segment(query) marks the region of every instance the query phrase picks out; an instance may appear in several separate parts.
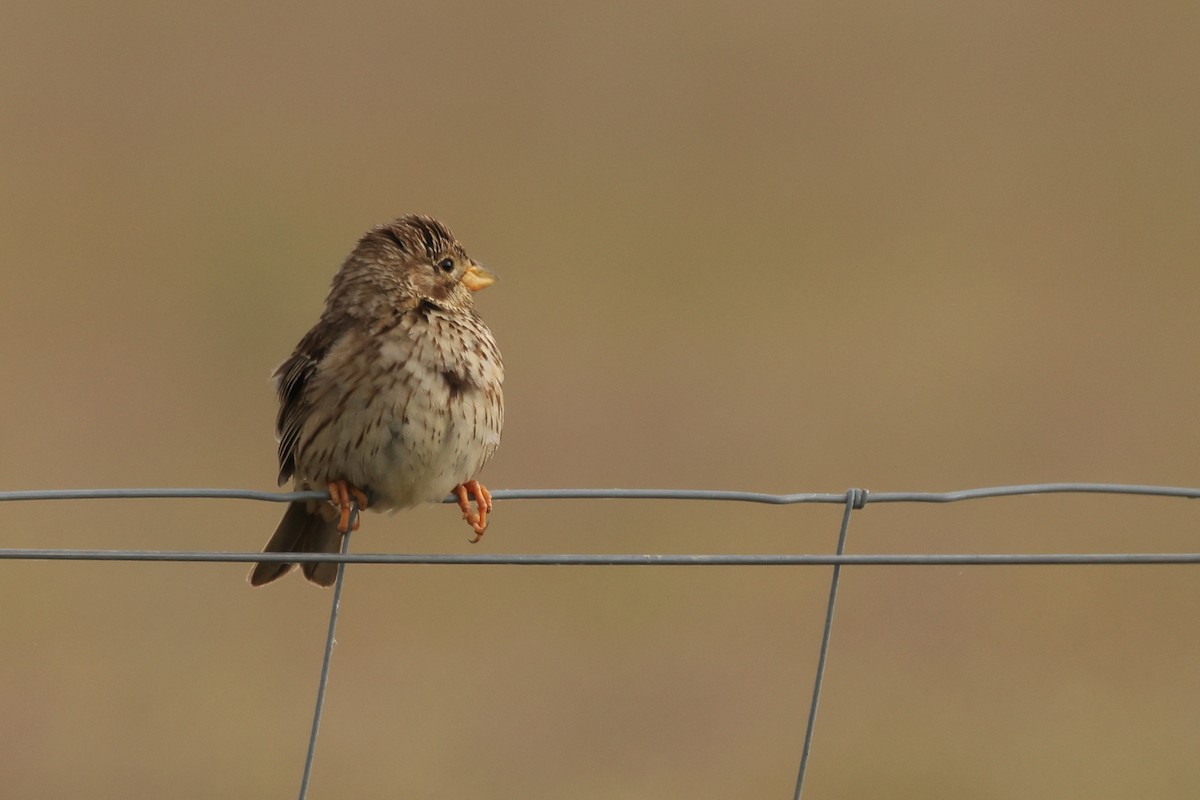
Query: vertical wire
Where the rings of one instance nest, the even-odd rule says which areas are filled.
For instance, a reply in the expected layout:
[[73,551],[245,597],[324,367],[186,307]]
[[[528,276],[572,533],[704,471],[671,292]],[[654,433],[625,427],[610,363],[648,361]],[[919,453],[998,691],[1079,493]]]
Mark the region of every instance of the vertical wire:
[[[794,800],[800,800],[802,793],[814,732],[818,705],[822,687],[840,578],[841,564],[834,564],[833,569],[823,631],[802,752],[794,796]],[[835,554],[840,555],[844,554],[850,516],[855,507],[861,507],[865,500],[865,492],[857,489],[848,490]]]
[[[337,623],[340,607],[340,599],[345,575],[346,563],[339,563],[333,594],[328,630],[313,717],[312,725],[299,793],[299,800],[306,800],[314,760],[316,743],[324,704]],[[341,553],[346,554],[349,548],[350,534],[358,513],[357,503],[353,503],[349,519],[350,529],[342,536]]]

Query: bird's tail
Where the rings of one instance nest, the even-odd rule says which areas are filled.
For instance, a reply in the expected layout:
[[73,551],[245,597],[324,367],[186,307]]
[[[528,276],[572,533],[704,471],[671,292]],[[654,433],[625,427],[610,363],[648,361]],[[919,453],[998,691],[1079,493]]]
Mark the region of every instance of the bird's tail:
[[[338,518],[327,519],[322,504],[305,501],[291,502],[276,530],[264,548],[264,552],[336,553],[340,551],[342,535],[338,530]],[[258,562],[250,573],[249,582],[252,586],[262,586],[281,577],[294,567],[295,563],[277,562]],[[302,563],[303,573],[308,580],[322,586],[331,586],[336,580],[339,565],[335,563]]]

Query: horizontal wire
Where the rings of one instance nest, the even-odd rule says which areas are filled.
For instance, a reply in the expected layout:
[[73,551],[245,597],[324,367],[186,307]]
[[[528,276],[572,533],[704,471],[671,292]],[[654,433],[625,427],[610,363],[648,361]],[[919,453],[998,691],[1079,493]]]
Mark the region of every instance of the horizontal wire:
[[52,549],[0,549],[0,560],[45,560],[250,563],[255,562],[378,564],[559,566],[580,565],[629,566],[784,566],[855,565],[869,566],[948,565],[1136,565],[1200,563],[1200,553],[1093,553],[1037,554],[758,554],[427,554],[391,553],[342,554],[127,550]]
[[[67,549],[33,548],[29,549],[0,549],[0,560],[48,560],[252,563],[269,561],[383,564],[680,566],[685,565],[735,566],[840,565],[961,565],[1172,564],[1200,563],[1200,553],[954,554],[753,554],[383,554],[307,554],[187,551]],[[986,498],[1057,493],[1093,493],[1200,498],[1200,488],[1101,483],[1048,483],[989,487],[945,492],[870,492],[856,488],[844,493],[804,493],[782,494],[720,490],[643,489],[517,489],[492,491],[496,500],[565,499],[633,499],[726,501],[774,504],[821,503],[845,504],[851,498],[856,506],[884,502],[944,503]],[[46,490],[0,491],[0,502],[96,499],[233,499],[278,502],[328,499],[327,493],[316,491],[286,492],[184,487],[174,488],[54,489]],[[452,495],[442,502],[457,502]]]
[[[825,503],[845,504],[848,492],[775,494],[748,491],[610,488],[606,489],[513,489],[492,491],[493,498],[500,500],[581,499],[649,499],[727,501],[772,504]],[[1093,493],[1200,498],[1200,488],[1104,483],[1045,483],[989,487],[943,492],[872,492],[855,488],[849,491],[860,493],[863,503],[901,502],[943,503],[985,498],[1058,493]],[[283,492],[187,487],[179,488],[52,489],[44,490],[0,491],[0,502],[87,499],[181,499],[202,498],[239,499],[278,502],[328,499],[328,493],[317,491]],[[442,503],[458,502],[454,496],[447,496]]]
[[990,487],[944,492],[897,492],[873,493],[868,495],[867,502],[920,502],[943,503],[986,498],[1062,493],[1090,493],[1131,495],[1180,497],[1200,500],[1200,488],[1102,483],[1046,483],[1035,484]]

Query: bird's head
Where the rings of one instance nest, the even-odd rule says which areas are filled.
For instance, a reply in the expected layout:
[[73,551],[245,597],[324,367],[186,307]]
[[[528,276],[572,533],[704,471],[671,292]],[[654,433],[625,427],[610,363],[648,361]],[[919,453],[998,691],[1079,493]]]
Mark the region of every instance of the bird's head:
[[408,215],[376,227],[365,234],[354,252],[361,257],[357,262],[372,272],[373,281],[397,289],[403,294],[453,310],[473,308],[472,294],[494,283],[497,276],[469,257],[446,226],[431,217],[420,215]]

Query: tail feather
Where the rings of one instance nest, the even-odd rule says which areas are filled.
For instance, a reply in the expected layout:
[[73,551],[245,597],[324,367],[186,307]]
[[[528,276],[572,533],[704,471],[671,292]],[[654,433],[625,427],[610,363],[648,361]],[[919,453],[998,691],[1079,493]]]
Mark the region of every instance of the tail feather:
[[[303,501],[291,502],[276,530],[264,548],[264,552],[338,553],[341,546],[341,535],[337,528],[337,518],[326,519],[320,506]],[[265,585],[287,574],[296,564],[285,562],[258,562],[250,573],[249,581],[252,586]],[[301,569],[308,580],[322,586],[331,586],[336,580],[339,564],[324,562],[320,563],[304,563]]]

